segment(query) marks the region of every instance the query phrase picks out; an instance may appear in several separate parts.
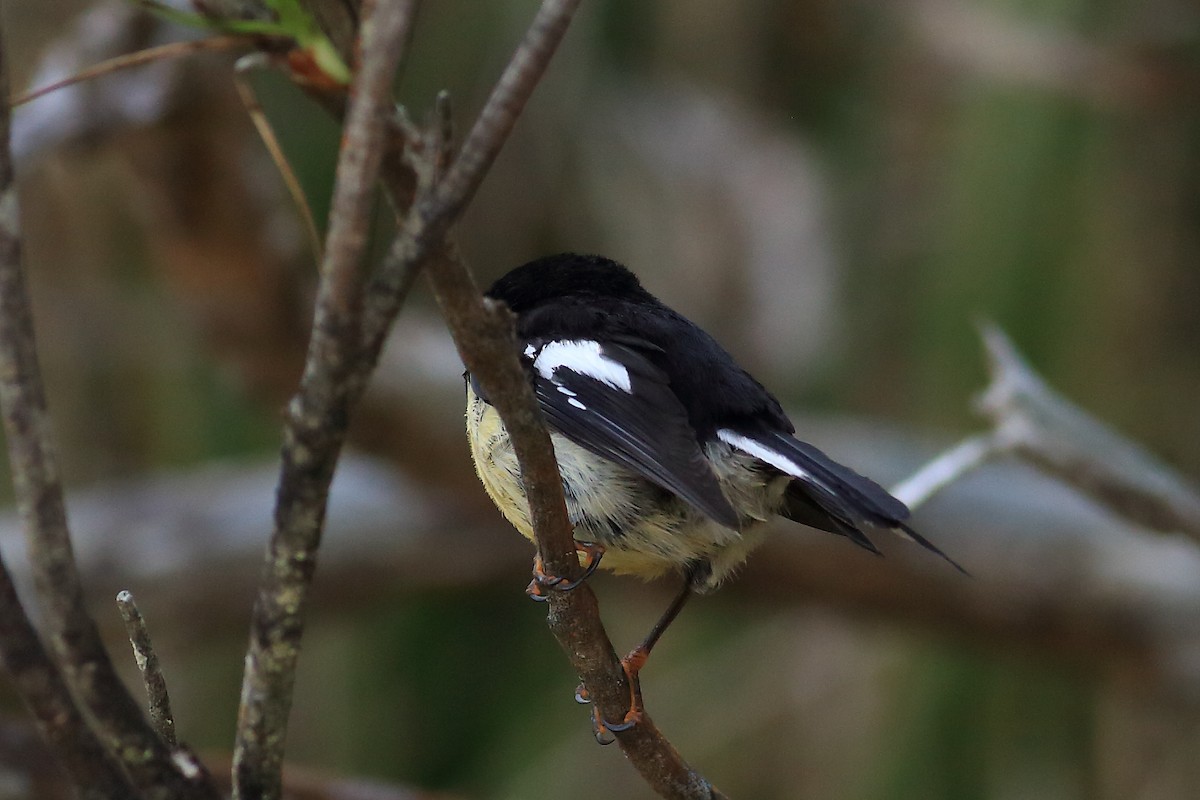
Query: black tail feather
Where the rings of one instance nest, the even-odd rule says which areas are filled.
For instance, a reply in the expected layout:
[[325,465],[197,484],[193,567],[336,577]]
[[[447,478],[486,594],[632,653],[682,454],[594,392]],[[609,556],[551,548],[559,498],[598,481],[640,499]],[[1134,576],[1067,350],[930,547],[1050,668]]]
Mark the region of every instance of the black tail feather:
[[799,481],[793,481],[788,487],[780,513],[788,519],[813,528],[844,536],[859,546],[877,555],[882,556],[881,552],[869,538],[843,514],[831,511],[814,498],[809,488]]
[[[877,555],[883,554],[861,528],[874,526],[874,521],[867,517],[869,524],[857,521],[864,517],[861,511],[857,512],[839,498],[833,496],[799,480],[793,480],[788,487],[780,513],[787,518],[799,523],[846,537],[859,546]],[[914,542],[947,562],[962,574],[970,576],[969,572],[952,558],[906,523],[897,521],[880,525]]]
[[759,425],[740,427],[733,432],[753,441],[746,451],[793,478],[786,491],[780,513],[797,522],[844,536],[865,549],[880,553],[863,530],[875,528],[888,529],[908,538],[944,560],[965,576],[970,574],[963,567],[907,524],[910,513],[906,505],[872,480],[833,460],[820,450],[785,433]]
[[919,534],[906,524],[902,523],[895,526],[898,530],[903,531],[903,535],[907,536],[922,547],[938,556],[944,560],[965,576],[971,577],[971,573],[931,542]]

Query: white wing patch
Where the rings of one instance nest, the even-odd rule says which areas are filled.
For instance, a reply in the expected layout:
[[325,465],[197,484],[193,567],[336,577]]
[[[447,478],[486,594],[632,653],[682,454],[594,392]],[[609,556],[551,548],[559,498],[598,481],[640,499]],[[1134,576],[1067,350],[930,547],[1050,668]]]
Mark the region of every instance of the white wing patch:
[[784,454],[778,452],[755,440],[728,429],[718,429],[717,438],[731,446],[768,464],[795,478],[823,487],[825,484]]
[[599,342],[588,340],[565,340],[549,342],[542,347],[533,363],[535,368],[542,377],[555,383],[554,374],[557,369],[564,368],[599,381],[611,387],[632,394],[631,380],[628,370],[620,363],[604,355]]

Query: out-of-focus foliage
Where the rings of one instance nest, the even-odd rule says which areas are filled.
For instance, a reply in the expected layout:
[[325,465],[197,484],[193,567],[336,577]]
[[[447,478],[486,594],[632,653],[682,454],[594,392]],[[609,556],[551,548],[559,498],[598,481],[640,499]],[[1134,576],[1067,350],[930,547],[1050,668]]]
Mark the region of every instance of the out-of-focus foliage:
[[[985,380],[974,321],[999,321],[1062,391],[1193,475],[1200,472],[1200,63],[1200,11],[1182,0],[874,0],[597,0],[588,3],[459,231],[465,256],[485,281],[534,256],[561,249],[602,252],[629,263],[665,299],[706,325],[790,404],[871,415],[950,439],[972,427],[969,397]],[[683,752],[735,798],[940,798],[1181,796],[1170,779],[1153,779],[1158,718],[1078,666],[870,625],[829,610],[787,612],[720,595],[690,607],[656,653],[644,679],[651,712]],[[424,598],[382,592],[373,611],[350,618],[318,614],[306,644],[290,752],[299,762],[490,797],[646,797],[647,791],[616,754],[591,743],[586,712],[570,702],[574,682],[516,574],[505,585]],[[268,454],[276,445],[275,403],[249,399],[246,375],[214,354],[187,303],[188,285],[161,257],[127,152],[101,146],[64,154],[25,175],[23,207],[52,406],[69,476],[77,485],[220,457]],[[425,3],[398,93],[415,115],[426,113],[437,89],[450,89],[463,122],[477,109],[535,7],[533,0],[443,0]],[[198,646],[183,628],[161,638],[183,737],[219,750],[230,743],[244,631]],[[460,437],[458,365],[444,358],[416,387],[439,387],[410,426],[365,435],[422,449],[417,459],[506,537],[513,534],[481,502]],[[322,218],[337,133],[319,110],[282,81],[256,77],[266,107]],[[618,647],[638,640],[667,595],[607,577],[596,583]],[[21,75],[77,4],[45,2],[7,8]],[[428,299],[416,298],[412,314],[428,314]],[[173,627],[145,608],[153,629]]]

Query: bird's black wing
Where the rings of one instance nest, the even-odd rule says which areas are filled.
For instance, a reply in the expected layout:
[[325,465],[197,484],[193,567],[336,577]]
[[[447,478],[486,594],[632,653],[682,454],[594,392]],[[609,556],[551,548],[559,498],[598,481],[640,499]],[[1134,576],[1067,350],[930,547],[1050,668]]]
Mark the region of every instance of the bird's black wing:
[[787,515],[799,522],[845,535],[869,550],[878,551],[861,530],[864,525],[891,529],[944,559],[959,570],[965,572],[961,566],[908,525],[909,508],[873,481],[834,460],[812,445],[798,440],[786,432],[772,429],[762,424],[748,423],[720,429],[717,433],[719,439],[792,477],[785,499]]
[[599,456],[618,463],[690,503],[721,524],[734,529],[740,528],[739,517],[728,501],[699,444],[682,403],[673,392],[667,375],[625,339],[618,341],[572,340],[531,342],[524,353],[532,368],[535,394],[550,426],[573,442]]

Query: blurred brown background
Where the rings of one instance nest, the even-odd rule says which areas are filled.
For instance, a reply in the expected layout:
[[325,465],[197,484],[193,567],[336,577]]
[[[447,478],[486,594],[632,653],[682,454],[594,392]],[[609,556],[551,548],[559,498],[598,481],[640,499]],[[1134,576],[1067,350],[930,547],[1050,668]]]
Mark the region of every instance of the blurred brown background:
[[[801,433],[887,483],[903,477],[939,448],[980,426],[969,401],[986,379],[975,323],[990,318],[1005,328],[1053,385],[1190,476],[1200,473],[1200,9],[1181,0],[740,0],[589,1],[458,232],[465,256],[484,283],[531,257],[565,249],[603,253],[631,265],[657,294],[710,329],[805,421]],[[685,755],[731,796],[746,798],[1189,798],[1200,784],[1200,658],[1194,638],[1162,648],[1160,635],[1200,630],[1200,559],[1193,545],[1129,529],[1044,479],[1017,468],[988,468],[918,513],[917,523],[977,575],[969,588],[897,544],[882,563],[799,527],[780,531],[803,549],[789,574],[781,550],[759,556],[732,587],[687,609],[644,677],[650,712]],[[84,559],[118,654],[125,654],[109,599],[122,587],[139,593],[173,691],[181,736],[204,750],[230,748],[253,575],[267,530],[278,413],[298,370],[314,265],[293,207],[233,91],[229,58],[209,55],[138,71],[38,101],[19,111],[14,136],[42,353]],[[403,315],[355,434],[360,453],[331,526],[301,673],[289,753],[296,762],[334,774],[371,776],[476,798],[649,796],[618,753],[592,743],[587,712],[570,701],[575,679],[523,589],[529,554],[477,487],[461,433],[461,368],[429,298],[419,292]],[[450,89],[461,125],[470,121],[535,9],[532,0],[426,2],[397,93],[415,116],[425,114],[437,89]],[[117,7],[44,0],[5,4],[11,63],[19,81],[37,84],[121,50],[192,36]],[[322,221],[337,142],[337,128],[283,78],[259,72],[250,78]],[[595,582],[617,647],[637,641],[673,588],[602,577]],[[6,559],[20,559],[15,533],[0,531]],[[864,595],[890,568],[905,576]],[[823,578],[788,584],[808,568]],[[378,254],[388,233],[381,208]]]

